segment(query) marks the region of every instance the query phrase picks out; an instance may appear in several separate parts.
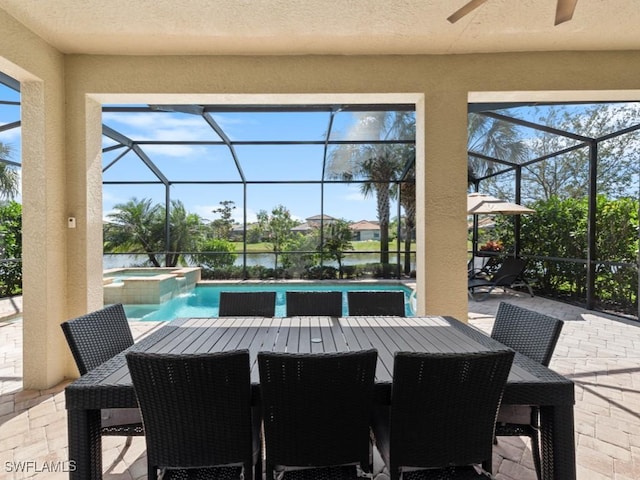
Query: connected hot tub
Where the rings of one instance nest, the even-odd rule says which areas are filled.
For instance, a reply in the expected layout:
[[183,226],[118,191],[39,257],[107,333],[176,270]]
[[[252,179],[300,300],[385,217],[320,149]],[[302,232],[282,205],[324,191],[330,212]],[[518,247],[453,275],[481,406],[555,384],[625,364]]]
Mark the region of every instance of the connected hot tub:
[[157,268],[123,268],[106,270],[103,274],[104,305],[119,303],[126,304],[159,304],[170,300],[176,296],[193,289],[201,276],[201,269],[196,267],[161,267]]

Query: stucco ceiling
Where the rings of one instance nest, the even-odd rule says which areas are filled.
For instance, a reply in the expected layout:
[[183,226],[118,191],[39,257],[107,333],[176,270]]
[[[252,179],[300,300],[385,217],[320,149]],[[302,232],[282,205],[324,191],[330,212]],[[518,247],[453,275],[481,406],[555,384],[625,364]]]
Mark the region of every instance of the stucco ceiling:
[[453,25],[446,19],[468,0],[80,0],[0,0],[0,8],[64,53],[109,54],[224,54],[434,54],[484,52],[576,50],[640,50],[640,6],[638,0],[579,0],[572,20],[554,27],[556,0],[490,0]]

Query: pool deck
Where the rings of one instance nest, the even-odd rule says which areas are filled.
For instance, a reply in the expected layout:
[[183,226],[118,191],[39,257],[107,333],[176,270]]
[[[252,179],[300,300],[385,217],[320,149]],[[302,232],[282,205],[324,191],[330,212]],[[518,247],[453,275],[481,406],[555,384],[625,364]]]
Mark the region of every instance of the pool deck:
[[[576,383],[576,404],[575,409],[577,469],[579,480],[631,480],[640,478],[640,323],[586,310],[566,304],[509,291],[505,294],[498,292],[485,301],[469,303],[469,322],[486,332],[490,331],[499,302],[506,301],[562,319],[566,321],[550,367],[570,378]],[[64,402],[65,381],[47,391],[27,391],[22,389],[22,324],[19,318],[0,322],[0,479],[68,479],[68,473],[42,471],[44,465],[56,465],[67,460],[66,414]],[[104,480],[146,480],[145,446],[143,437],[134,438],[131,448],[124,450],[124,437],[105,437],[103,441],[104,463]],[[497,480],[535,480],[527,438],[500,438],[494,449],[494,471]],[[137,340],[159,327],[162,323],[150,322],[132,323],[133,334]],[[376,456],[376,480],[389,480],[380,459]],[[20,461],[33,463],[22,464],[24,471],[16,471]]]

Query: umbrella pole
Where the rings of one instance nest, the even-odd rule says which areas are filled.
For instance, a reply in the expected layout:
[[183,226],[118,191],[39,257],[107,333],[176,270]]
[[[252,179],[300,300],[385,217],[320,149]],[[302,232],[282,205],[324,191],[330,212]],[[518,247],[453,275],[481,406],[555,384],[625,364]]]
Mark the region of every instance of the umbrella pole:
[[475,257],[477,256],[478,248],[478,236],[479,224],[478,215],[473,215],[473,219],[472,240],[472,265],[475,265]]

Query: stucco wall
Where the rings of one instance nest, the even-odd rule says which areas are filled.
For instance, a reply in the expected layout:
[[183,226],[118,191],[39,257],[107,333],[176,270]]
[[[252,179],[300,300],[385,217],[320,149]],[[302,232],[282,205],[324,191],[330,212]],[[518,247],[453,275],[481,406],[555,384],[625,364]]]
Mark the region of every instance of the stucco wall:
[[[0,45],[0,70],[27,82],[23,97],[25,104],[24,142],[25,266],[25,386],[50,386],[72,371],[59,331],[60,321],[101,305],[101,220],[100,103],[254,103],[413,102],[417,105],[418,294],[420,313],[447,314],[466,320],[466,149],[467,103],[469,99],[522,100],[552,98],[556,100],[640,98],[640,56],[639,52],[547,53],[440,56],[399,56],[171,57],[62,56],[0,12],[0,31],[12,31],[20,38]],[[77,217],[77,229],[66,230],[66,215]]]
[[22,102],[22,147],[23,261],[24,303],[23,322],[24,336],[23,359],[25,388],[43,388],[59,382],[62,376],[74,374],[73,364],[58,324],[67,317],[69,302],[67,296],[66,272],[67,260],[65,218],[64,79],[63,56],[0,10],[0,30],[2,37],[0,44],[0,70],[21,82]]

